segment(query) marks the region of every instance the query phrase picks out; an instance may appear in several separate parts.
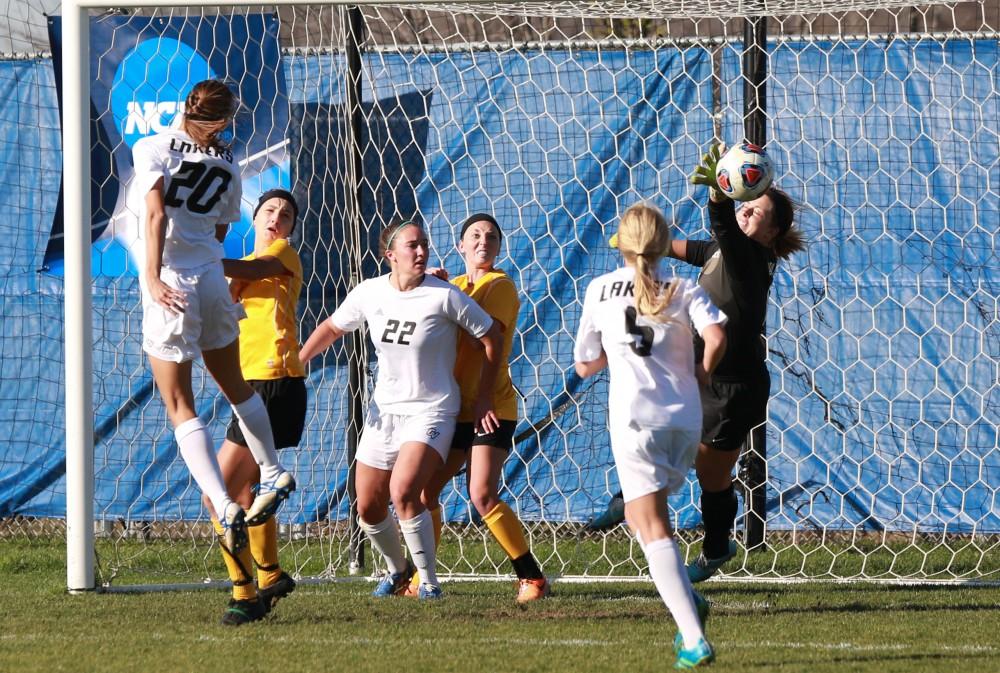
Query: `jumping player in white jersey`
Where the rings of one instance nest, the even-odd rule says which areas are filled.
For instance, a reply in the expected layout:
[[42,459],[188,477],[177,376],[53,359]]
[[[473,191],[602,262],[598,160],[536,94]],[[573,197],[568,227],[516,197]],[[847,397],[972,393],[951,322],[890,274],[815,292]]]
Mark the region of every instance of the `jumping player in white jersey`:
[[[210,501],[222,543],[230,553],[237,554],[247,545],[247,525],[270,516],[295,487],[294,479],[278,462],[267,412],[261,400],[243,378],[240,367],[238,322],[242,308],[233,302],[223,270],[221,242],[230,223],[240,216],[241,179],[231,151],[220,136],[229,128],[238,105],[235,96],[223,82],[208,80],[197,83],[187,98],[180,128],[142,139],[133,148],[134,177],[129,196],[144,225],[145,260],[141,283],[143,307],[143,349],[149,356],[155,382],[163,398],[181,454],[198,485]],[[234,409],[250,449],[261,470],[261,489],[251,508],[246,512],[228,496],[209,432],[196,412],[192,384],[192,361],[199,356]]]
[[[576,373],[587,378],[608,366],[610,373],[608,422],[613,453],[625,502],[625,518],[644,552],[657,590],[678,625],[676,668],[690,668],[713,661],[714,653],[704,636],[703,625],[708,604],[693,591],[674,540],[666,497],[681,485],[697,454],[702,418],[698,381],[706,382],[725,351],[724,315],[714,306],[704,290],[687,280],[660,281],[656,265],[670,251],[670,229],[660,210],[643,202],[629,208],[621,219],[616,240],[626,265],[589,282],[574,351]],[[691,346],[692,326],[706,342],[702,360],[696,364]]]
[[[410,221],[389,225],[380,235],[380,249],[392,268],[389,274],[361,282],[347,296],[338,309],[311,334],[299,353],[304,364],[343,336],[367,323],[378,357],[378,378],[356,456],[356,483],[359,524],[385,560],[389,570],[373,592],[377,598],[402,594],[416,568],[420,576],[419,599],[434,599],[442,596],[435,569],[435,542],[432,518],[421,500],[421,491],[447,458],[461,402],[460,391],[453,374],[457,345],[457,326],[469,333],[485,349],[481,388],[474,407],[475,428],[487,434],[499,428],[492,392],[502,357],[501,328],[474,300],[447,282],[425,273],[428,254],[428,240],[421,226]],[[413,562],[407,561],[399,539],[400,528]],[[400,526],[387,510],[391,498]]]

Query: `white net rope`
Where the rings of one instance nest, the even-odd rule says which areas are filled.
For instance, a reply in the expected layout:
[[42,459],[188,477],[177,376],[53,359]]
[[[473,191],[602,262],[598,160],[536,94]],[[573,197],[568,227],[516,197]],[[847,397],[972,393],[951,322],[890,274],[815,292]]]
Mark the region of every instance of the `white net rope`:
[[[790,2],[670,4],[595,12],[578,3],[365,7],[358,102],[351,103],[345,10],[324,6],[151,10],[96,21],[108,38],[95,42],[96,117],[115,130],[94,139],[106,172],[94,171],[95,223],[106,223],[95,244],[95,375],[98,548],[102,581],[128,582],[132,572],[193,579],[222,573],[195,487],[179,458],[139,347],[141,307],[128,251],[136,236],[115,189],[130,142],[170,121],[182,87],[168,63],[201,55],[211,73],[238,82],[246,109],[238,125],[247,217],[257,194],[276,183],[294,189],[304,213],[294,240],[305,266],[301,335],[331,313],[353,283],[351,272],[378,273],[375,236],[394,216],[424,220],[441,265],[457,273],[456,228],[469,212],[492,211],[505,230],[502,263],[522,292],[512,371],[523,400],[516,447],[505,468],[503,496],[523,518],[536,556],[549,575],[628,578],[644,572],[644,558],[623,527],[589,530],[585,522],[603,511],[618,487],[606,434],[606,378],[582,383],[571,375],[571,346],[586,280],[617,263],[605,242],[623,208],[643,197],[660,204],[687,238],[708,237],[702,195],[685,180],[709,141],[742,137],[742,11],[770,15],[766,89],[768,148],[779,167],[777,182],[803,206],[798,218],[810,247],[778,268],[767,330],[772,393],[766,430],[765,548],[740,555],[725,571],[729,577],[939,580],[997,579],[1000,574],[997,306],[998,136],[997,45],[1000,3],[837,3],[838,14],[812,14],[833,4]],[[6,280],[3,358],[22,378],[5,379],[0,409],[34,430],[8,440],[0,467],[30,484],[5,506],[2,531],[35,539],[59,529],[62,487],[56,461],[40,476],[41,447],[60,446],[61,288],[45,244],[58,196],[58,117],[51,60],[9,59],[3,81],[22,98],[33,96],[37,115],[3,113],[23,145],[17,181],[2,187],[35,195],[20,202],[22,219],[5,224],[18,249],[35,261]],[[282,513],[283,564],[303,574],[343,574],[349,565],[347,435],[352,423],[348,348],[337,346],[311,374],[306,438],[289,456],[302,488]],[[446,522],[441,557],[443,574],[493,576],[510,572],[504,556],[475,516],[461,476],[442,496]],[[698,542],[698,490],[692,480],[670,503],[684,542]],[[196,396],[219,442],[230,414],[214,385],[199,374]],[[248,229],[245,221],[227,239],[227,253],[241,253]],[[128,65],[157,39],[156,56]],[[363,354],[369,387],[375,365]],[[159,58],[168,76],[150,74]]]

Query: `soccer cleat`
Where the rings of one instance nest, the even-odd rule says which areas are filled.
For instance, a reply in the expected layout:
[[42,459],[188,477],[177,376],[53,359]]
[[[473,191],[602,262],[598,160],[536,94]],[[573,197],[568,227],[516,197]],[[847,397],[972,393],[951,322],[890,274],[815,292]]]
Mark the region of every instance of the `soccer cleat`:
[[690,669],[713,662],[715,658],[715,654],[710,644],[703,637],[693,648],[687,649],[681,649],[677,654],[677,658],[674,665],[674,669]]
[[230,502],[226,507],[224,514],[220,521],[222,529],[221,542],[231,555],[235,556],[245,549],[249,541],[245,513],[241,507],[234,502]]
[[597,532],[607,530],[621,524],[624,520],[624,501],[621,493],[613,496],[604,512],[588,521],[585,525],[585,530]]
[[730,539],[727,554],[720,558],[714,559],[707,559],[702,552],[692,563],[686,566],[689,579],[692,583],[698,583],[706,580],[713,576],[722,566],[736,555],[737,551],[737,543]]
[[443,593],[439,585],[424,583],[420,585],[418,592],[418,599],[423,600],[434,600],[443,598]]
[[284,471],[276,477],[273,481],[263,482],[257,485],[256,495],[254,501],[246,513],[246,524],[252,526],[261,524],[276,513],[282,502],[288,498],[290,494],[296,490],[296,481],[291,473]]
[[[694,603],[699,621],[704,632],[710,611],[710,606],[707,600],[697,591],[692,591]],[[678,632],[675,637],[674,642],[674,651],[677,655],[683,648],[683,636]]]
[[403,590],[400,595],[409,598],[419,598],[419,592],[420,582],[419,571],[415,570],[406,586]]
[[410,579],[415,569],[411,562],[407,561],[406,567],[403,571],[396,573],[386,573],[376,586],[372,594],[373,597],[380,598],[386,598],[396,596],[403,596],[406,589],[409,585]]
[[258,592],[259,598],[265,605],[268,611],[272,610],[279,600],[287,596],[294,591],[296,584],[293,578],[283,571],[277,581],[272,584],[265,587],[261,587]]
[[237,626],[262,619],[267,614],[268,610],[267,606],[264,601],[259,598],[255,600],[240,600],[232,599],[226,609],[221,620],[221,625],[232,626]]
[[551,591],[549,582],[543,577],[539,579],[523,579],[519,580],[516,602],[522,604],[546,598],[550,595]]

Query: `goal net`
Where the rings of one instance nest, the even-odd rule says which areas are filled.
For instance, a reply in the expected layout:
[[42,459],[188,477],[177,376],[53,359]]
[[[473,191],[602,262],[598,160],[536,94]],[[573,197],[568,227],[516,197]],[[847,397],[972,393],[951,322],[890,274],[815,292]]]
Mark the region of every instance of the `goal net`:
[[[572,372],[572,342],[587,281],[619,263],[606,243],[625,207],[646,198],[663,208],[683,238],[708,238],[704,193],[686,179],[709,143],[744,138],[745,98],[759,95],[768,151],[778,167],[776,182],[802,206],[797,216],[809,248],[779,265],[772,289],[766,336],[772,384],[767,421],[748,448],[764,458],[763,470],[742,470],[739,483],[760,499],[764,544],[747,544],[745,496],[738,521],[739,554],[722,575],[731,579],[1000,580],[1000,359],[998,226],[1000,215],[1000,95],[998,80],[1000,1],[911,5],[885,0],[700,2],[422,3],[123,9],[90,11],[90,163],[93,354],[94,525],[98,584],[223,579],[225,574],[196,488],[181,460],[141,349],[141,312],[134,254],[138,222],[125,203],[133,142],[176,123],[189,87],[210,75],[232,81],[242,100],[234,146],[243,174],[243,217],[224,242],[228,256],[252,249],[251,211],[258,194],[277,185],[293,190],[303,210],[293,241],[305,265],[300,337],[329,315],[359,278],[379,274],[377,232],[394,217],[417,217],[427,225],[435,261],[457,273],[456,229],[471,212],[492,212],[505,232],[500,264],[516,282],[522,296],[511,367],[523,409],[514,450],[505,465],[501,495],[524,520],[536,558],[551,576],[625,579],[645,575],[645,560],[623,526],[590,526],[619,488],[607,437],[607,378],[582,381]],[[64,313],[59,72],[64,22],[34,17],[11,34],[0,68],[0,108],[7,139],[0,191],[11,212],[0,225],[12,247],[0,292],[3,308],[0,465],[0,536],[47,540],[64,532],[67,437],[63,377]],[[280,514],[283,563],[291,573],[327,577],[374,569],[371,553],[352,543],[349,445],[358,425],[356,389],[366,401],[376,370],[371,351],[359,340],[338,345],[310,369],[307,432],[299,448],[282,454],[300,488]],[[461,475],[442,495],[445,522],[439,569],[444,576],[504,576],[511,568],[473,511]],[[693,474],[669,503],[688,558],[699,551],[699,490]],[[199,365],[195,373],[197,408],[220,444],[231,410]],[[767,37],[760,82],[744,69],[745,17],[763,20]],[[693,278],[696,270],[677,264],[674,273]]]

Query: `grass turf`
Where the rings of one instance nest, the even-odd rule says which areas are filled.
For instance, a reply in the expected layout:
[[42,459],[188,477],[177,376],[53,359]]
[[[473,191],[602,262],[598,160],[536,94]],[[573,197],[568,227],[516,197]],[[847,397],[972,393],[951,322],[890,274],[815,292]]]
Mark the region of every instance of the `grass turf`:
[[[62,545],[5,541],[0,548],[0,569],[5,581],[0,671],[144,671],[321,671],[441,671],[522,671],[588,673],[664,671],[672,666],[671,642],[676,629],[650,583],[557,584],[553,598],[522,608],[514,604],[512,585],[498,582],[445,583],[446,599],[430,604],[405,599],[375,600],[370,597],[371,584],[358,581],[303,585],[264,621],[234,629],[217,625],[229,595],[218,590],[136,594],[66,595]],[[1000,588],[947,586],[919,587],[824,583],[776,584],[710,583],[703,588],[714,608],[707,632],[719,653],[713,671],[856,671],[921,673],[960,670],[967,673],[1000,669]]]

